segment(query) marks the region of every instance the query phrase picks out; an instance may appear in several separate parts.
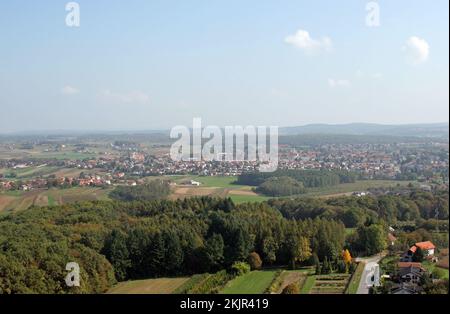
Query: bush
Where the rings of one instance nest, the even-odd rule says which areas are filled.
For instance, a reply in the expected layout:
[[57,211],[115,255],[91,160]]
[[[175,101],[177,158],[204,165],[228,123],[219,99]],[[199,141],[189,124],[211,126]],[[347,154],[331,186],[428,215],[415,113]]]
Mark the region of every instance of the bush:
[[291,283],[283,289],[282,294],[299,294],[299,288],[297,284],[295,283]]
[[257,270],[261,269],[262,265],[262,261],[258,253],[254,252],[251,252],[247,260],[249,265],[250,265],[251,270]]
[[243,275],[251,271],[250,265],[244,262],[235,262],[231,267],[231,271],[233,275],[238,276],[239,276]]

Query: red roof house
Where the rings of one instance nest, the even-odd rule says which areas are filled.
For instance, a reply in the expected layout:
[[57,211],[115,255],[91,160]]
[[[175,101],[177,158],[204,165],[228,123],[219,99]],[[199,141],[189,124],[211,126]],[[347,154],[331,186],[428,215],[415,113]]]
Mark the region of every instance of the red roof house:
[[419,242],[412,246],[410,249],[411,252],[414,253],[416,252],[417,248],[420,248],[427,256],[434,255],[435,245],[430,241],[425,241],[423,242]]

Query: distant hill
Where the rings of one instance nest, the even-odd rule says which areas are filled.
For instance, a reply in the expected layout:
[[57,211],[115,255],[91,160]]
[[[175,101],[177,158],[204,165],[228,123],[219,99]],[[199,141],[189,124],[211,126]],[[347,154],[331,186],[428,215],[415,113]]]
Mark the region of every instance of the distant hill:
[[329,124],[313,124],[302,126],[280,128],[280,134],[285,135],[323,134],[348,135],[373,135],[396,136],[434,137],[447,138],[449,137],[449,122],[445,123],[423,124],[393,125],[374,124],[366,123],[338,124],[335,125]]
[[[279,128],[279,134],[283,136],[306,135],[338,135],[361,136],[414,137],[434,138],[449,139],[449,122],[445,123],[423,124],[391,125],[364,123],[338,124],[311,124],[302,126],[286,127]],[[26,137],[73,136],[77,137],[96,136],[111,136],[119,137],[134,136],[138,135],[143,137],[147,136],[154,137],[169,138],[170,130],[118,130],[114,131],[108,130],[52,130],[44,131],[26,131],[20,132],[0,133],[0,138],[5,137]]]

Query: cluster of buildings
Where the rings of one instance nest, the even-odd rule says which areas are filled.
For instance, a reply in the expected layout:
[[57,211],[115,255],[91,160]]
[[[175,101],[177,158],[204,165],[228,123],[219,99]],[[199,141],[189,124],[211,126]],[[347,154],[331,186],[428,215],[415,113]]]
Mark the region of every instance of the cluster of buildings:
[[[444,184],[448,184],[448,146],[429,147],[421,145],[401,144],[358,144],[332,144],[314,145],[296,149],[288,145],[279,145],[279,156],[278,169],[321,170],[346,170],[356,173],[363,179],[418,179],[423,181]],[[154,154],[146,153],[138,144],[116,141],[110,147],[118,153],[106,153],[99,155],[95,158],[87,158],[82,160],[64,159],[6,159],[0,160],[0,180],[13,179],[7,177],[8,171],[30,167],[52,166],[63,168],[73,168],[85,170],[97,170],[103,173],[110,173],[113,178],[119,174],[123,177],[117,179],[165,175],[183,175],[187,174],[211,176],[237,176],[243,173],[257,171],[260,165],[259,161],[203,161],[199,160],[179,161],[172,160],[167,150]],[[98,180],[93,179],[89,184],[99,184]],[[87,180],[82,180],[77,184],[87,184]]]
[[[435,253],[436,247],[430,240],[416,243],[403,253],[396,265],[395,270],[390,274],[384,275],[384,278],[392,283],[390,290],[390,293],[395,294],[417,294],[423,292],[423,285],[424,279],[437,280],[430,277],[430,274],[424,266],[421,260],[432,263],[437,262],[437,257]],[[414,258],[418,250],[422,250],[422,254],[420,258]],[[391,244],[395,241],[395,237],[390,236],[389,241],[392,241]],[[429,278],[423,278],[427,275]]]
[[448,169],[449,164],[448,153],[448,146],[430,148],[423,146],[416,146],[396,144],[334,144],[307,148],[302,150],[289,148],[285,149],[280,159],[280,167],[290,169],[329,169],[346,170],[355,172],[365,179],[396,179],[400,178],[429,179],[435,174],[445,173]]
[[113,185],[125,185],[134,186],[140,184],[144,184],[144,180],[140,179],[137,180],[133,179],[126,179],[124,173],[117,173],[113,175],[108,174],[104,175],[81,175],[78,177],[67,177],[45,178],[37,178],[26,180],[4,180],[0,179],[0,190],[18,190],[27,191],[55,187],[71,187],[75,186],[86,187],[103,187]]
[[[362,179],[416,179],[425,181],[436,180],[442,180],[442,175],[448,173],[448,152],[444,147],[433,150],[429,150],[423,147],[404,147],[398,144],[353,144],[336,144],[311,147],[299,150],[288,146],[280,145],[278,169],[321,170],[345,170],[357,173]],[[119,170],[129,174],[140,176],[159,175],[191,174],[213,176],[217,175],[228,176],[236,176],[246,172],[252,172],[257,170],[260,164],[258,161],[203,161],[199,160],[179,161],[173,161],[168,153],[162,153],[158,155],[152,155],[139,151],[134,151],[119,158],[100,158],[95,166],[93,161],[87,164],[83,163],[71,166],[84,167],[96,167],[107,168],[109,172]]]

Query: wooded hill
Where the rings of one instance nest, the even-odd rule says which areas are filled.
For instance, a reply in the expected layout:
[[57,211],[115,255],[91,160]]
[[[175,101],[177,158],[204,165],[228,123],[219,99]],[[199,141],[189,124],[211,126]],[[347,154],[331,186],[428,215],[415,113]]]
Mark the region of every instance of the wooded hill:
[[[6,214],[0,217],[0,293],[100,293],[105,291],[117,281],[132,279],[196,274],[230,269],[233,262],[246,261],[251,251],[260,255],[264,266],[314,263],[318,261],[337,262],[344,248],[369,248],[376,253],[386,247],[387,223],[414,219],[418,225],[433,221],[433,211],[438,205],[441,215],[437,218],[448,219],[448,194],[414,193],[408,196],[341,198],[326,200],[274,200],[267,203],[250,203],[235,205],[230,199],[216,199],[207,197],[173,201],[162,200],[129,202],[109,201],[97,201],[41,208],[35,207],[19,212]],[[72,289],[65,286],[66,264],[74,261],[80,264],[82,283],[80,288]],[[356,236],[346,243],[345,238],[345,226],[359,226]]]

